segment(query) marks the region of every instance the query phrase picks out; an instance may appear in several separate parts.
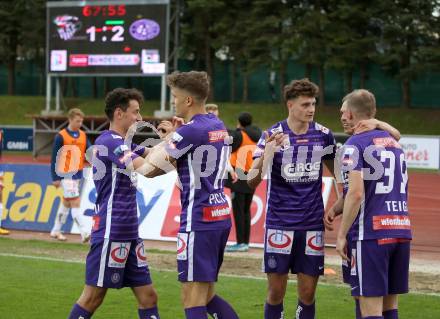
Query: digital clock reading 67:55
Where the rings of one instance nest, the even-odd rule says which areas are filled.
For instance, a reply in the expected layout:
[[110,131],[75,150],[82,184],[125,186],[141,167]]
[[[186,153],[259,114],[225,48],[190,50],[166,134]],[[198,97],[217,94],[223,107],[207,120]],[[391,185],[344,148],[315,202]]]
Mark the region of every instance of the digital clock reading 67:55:
[[95,6],[87,5],[83,7],[82,12],[83,16],[87,17],[94,16],[92,17],[101,16],[124,16],[126,13],[126,9],[125,5],[117,5],[99,6]]

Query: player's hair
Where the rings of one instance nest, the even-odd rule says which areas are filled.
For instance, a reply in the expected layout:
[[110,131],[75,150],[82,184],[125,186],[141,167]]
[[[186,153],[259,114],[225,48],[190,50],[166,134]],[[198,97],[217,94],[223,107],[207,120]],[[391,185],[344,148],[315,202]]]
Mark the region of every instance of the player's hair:
[[84,113],[78,108],[73,108],[69,110],[67,116],[68,114],[68,119],[72,120],[75,116],[79,116],[83,118],[85,117]]
[[183,72],[176,71],[171,74],[167,76],[167,84],[172,88],[176,88],[184,90],[188,92],[197,102],[201,103],[205,103],[209,93],[209,89],[210,81],[207,73],[203,71],[201,72],[197,71]]
[[319,89],[317,85],[309,80],[308,78],[298,80],[294,80],[284,87],[283,96],[286,102],[289,100],[294,99],[300,96],[313,97],[318,97]]
[[242,127],[244,127],[248,126],[252,124],[252,115],[250,113],[246,112],[241,112],[238,117],[238,121]]
[[218,109],[218,105],[216,104],[206,104],[205,107],[206,112],[210,113],[209,112],[217,111]]
[[130,100],[135,100],[141,105],[144,99],[142,94],[139,90],[132,88],[128,89],[122,88],[116,88],[107,94],[105,101],[105,113],[109,120],[112,121],[114,117],[114,111],[118,108],[125,112],[129,106]]
[[346,102],[347,106],[352,112],[365,117],[369,118],[373,118],[376,113],[376,102],[374,94],[367,90],[363,89],[357,89],[348,94],[343,98],[342,103]]

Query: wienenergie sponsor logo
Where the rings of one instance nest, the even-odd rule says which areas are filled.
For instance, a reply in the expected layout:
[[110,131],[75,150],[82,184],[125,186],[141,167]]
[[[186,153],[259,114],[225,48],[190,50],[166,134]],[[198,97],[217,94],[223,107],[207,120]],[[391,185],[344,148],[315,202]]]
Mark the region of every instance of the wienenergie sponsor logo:
[[411,224],[410,220],[408,216],[390,215],[383,215],[379,216],[374,216],[373,219],[373,229],[376,230],[397,229],[395,230],[402,229],[409,229],[411,228]]

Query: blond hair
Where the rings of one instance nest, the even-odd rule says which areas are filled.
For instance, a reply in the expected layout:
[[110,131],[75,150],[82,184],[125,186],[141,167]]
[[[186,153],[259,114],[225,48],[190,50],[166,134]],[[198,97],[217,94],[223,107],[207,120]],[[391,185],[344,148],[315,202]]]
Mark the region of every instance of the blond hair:
[[368,118],[374,118],[376,111],[376,102],[374,94],[367,90],[363,89],[357,89],[348,94],[343,98],[342,103],[346,102],[348,108],[355,113]]
[[206,104],[205,107],[206,112],[209,112],[218,111],[218,105],[216,104],[212,104],[212,103],[210,104]]
[[69,119],[73,119],[75,116],[79,116],[83,118],[85,117],[84,113],[78,108],[73,108],[68,111],[68,115],[67,113]]

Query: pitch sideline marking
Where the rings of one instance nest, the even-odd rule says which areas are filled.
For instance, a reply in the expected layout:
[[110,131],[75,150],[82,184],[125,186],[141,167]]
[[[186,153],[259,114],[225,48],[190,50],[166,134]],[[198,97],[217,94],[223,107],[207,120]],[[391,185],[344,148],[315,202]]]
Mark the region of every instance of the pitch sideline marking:
[[[85,264],[85,261],[81,260],[69,259],[63,259],[50,257],[30,255],[26,255],[7,253],[0,253],[0,257],[10,257],[28,259],[40,260],[57,262],[66,263]],[[263,277],[252,276],[246,275],[220,274],[220,278],[221,277],[257,280],[267,280]],[[332,287],[348,287],[344,284],[334,284],[328,283],[318,282],[318,285]],[[440,293],[426,293],[414,291],[410,291],[411,294],[424,295],[440,297]],[[175,272],[175,270],[165,269],[158,269],[154,267],[148,267],[154,271],[163,272]],[[291,283],[295,283],[298,282],[294,279],[289,279],[288,282]]]

